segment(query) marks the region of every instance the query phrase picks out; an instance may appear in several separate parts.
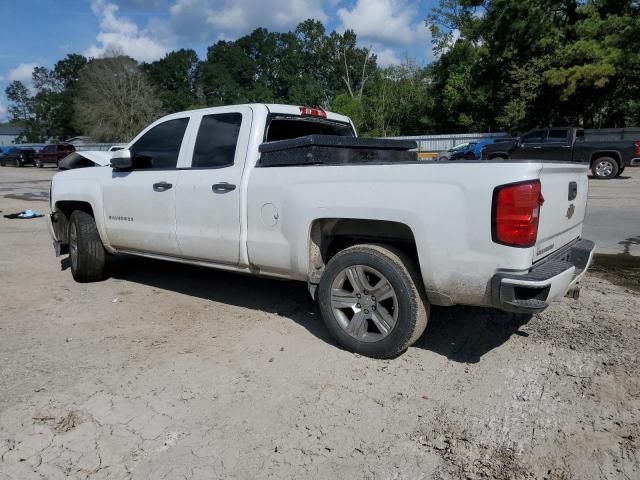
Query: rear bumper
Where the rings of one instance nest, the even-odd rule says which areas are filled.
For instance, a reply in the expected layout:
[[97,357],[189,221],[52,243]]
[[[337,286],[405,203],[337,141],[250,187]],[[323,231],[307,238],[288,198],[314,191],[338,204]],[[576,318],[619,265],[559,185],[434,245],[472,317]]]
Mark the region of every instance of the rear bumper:
[[562,297],[569,291],[574,289],[586,272],[592,261],[595,245],[592,241],[583,239],[576,242],[545,259],[541,263],[534,265],[528,273],[518,275],[506,273],[496,274],[492,279],[491,289],[493,306],[501,310],[519,313],[538,313],[548,307],[551,302]]
[[630,160],[629,166],[634,167],[640,167],[640,158],[634,158]]

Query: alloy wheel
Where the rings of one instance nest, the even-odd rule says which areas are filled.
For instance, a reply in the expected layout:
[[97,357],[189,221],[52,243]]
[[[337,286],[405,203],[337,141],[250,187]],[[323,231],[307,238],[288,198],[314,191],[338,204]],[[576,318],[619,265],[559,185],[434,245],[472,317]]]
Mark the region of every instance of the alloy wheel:
[[334,279],[331,289],[331,306],[333,314],[341,327],[352,337],[364,342],[374,342],[379,341],[388,336],[393,329],[398,319],[398,300],[397,295],[388,279],[379,271],[369,266],[363,265],[352,265],[342,270]]

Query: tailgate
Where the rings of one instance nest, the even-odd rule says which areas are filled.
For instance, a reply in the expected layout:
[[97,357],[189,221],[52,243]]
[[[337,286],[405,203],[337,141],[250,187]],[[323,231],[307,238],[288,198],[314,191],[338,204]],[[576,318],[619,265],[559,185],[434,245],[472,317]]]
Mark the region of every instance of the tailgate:
[[585,216],[588,191],[588,164],[550,163],[543,163],[540,175],[541,189],[544,199],[544,203],[541,207],[537,240],[534,255],[534,262],[552,253],[581,235]]

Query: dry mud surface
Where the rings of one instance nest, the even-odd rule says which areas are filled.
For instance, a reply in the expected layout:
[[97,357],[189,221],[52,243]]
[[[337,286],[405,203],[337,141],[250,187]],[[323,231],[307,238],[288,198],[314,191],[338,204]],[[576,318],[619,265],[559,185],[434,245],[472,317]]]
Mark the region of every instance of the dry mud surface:
[[[273,281],[142,259],[117,258],[109,264],[110,279],[94,284],[76,284],[53,255],[44,220],[0,220],[0,479],[210,479],[214,478],[423,479],[640,479],[640,299],[636,268],[596,268],[586,279],[579,302],[566,299],[530,319],[487,310],[460,307],[434,309],[425,335],[401,357],[387,361],[368,359],[340,350],[329,338],[303,284]],[[0,209],[5,213],[31,208],[47,211],[46,199],[25,200],[25,193],[47,191],[49,171],[35,171],[32,183],[0,170]]]

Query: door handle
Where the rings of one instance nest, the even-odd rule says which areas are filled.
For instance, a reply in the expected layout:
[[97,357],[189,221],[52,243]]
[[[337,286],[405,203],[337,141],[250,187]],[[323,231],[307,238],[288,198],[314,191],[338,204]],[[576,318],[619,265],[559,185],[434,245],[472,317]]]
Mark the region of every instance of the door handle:
[[154,183],[153,186],[154,191],[161,192],[171,189],[173,185],[164,181],[160,181],[162,182]]
[[212,191],[215,193],[224,193],[229,192],[235,190],[236,186],[236,185],[225,182],[220,182],[222,183],[213,184],[212,187]]

